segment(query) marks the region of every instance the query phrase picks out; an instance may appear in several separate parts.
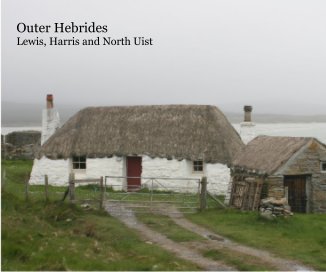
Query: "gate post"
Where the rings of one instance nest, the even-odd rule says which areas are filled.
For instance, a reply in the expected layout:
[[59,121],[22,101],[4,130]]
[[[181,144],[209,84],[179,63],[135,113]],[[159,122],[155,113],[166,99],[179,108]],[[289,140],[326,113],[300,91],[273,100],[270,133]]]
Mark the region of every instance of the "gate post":
[[100,179],[100,209],[103,209],[104,195],[104,187],[103,180],[103,176],[101,176]]
[[25,181],[25,201],[28,201],[29,199],[29,185],[30,175]]
[[201,183],[200,200],[200,209],[201,211],[207,208],[207,177],[203,176],[201,180],[200,184]]
[[75,199],[75,189],[74,174],[72,173],[70,173],[69,178],[69,197],[71,202],[73,202]]
[[45,200],[46,202],[49,201],[48,186],[48,175],[45,175],[44,178],[45,185],[44,183],[45,187]]

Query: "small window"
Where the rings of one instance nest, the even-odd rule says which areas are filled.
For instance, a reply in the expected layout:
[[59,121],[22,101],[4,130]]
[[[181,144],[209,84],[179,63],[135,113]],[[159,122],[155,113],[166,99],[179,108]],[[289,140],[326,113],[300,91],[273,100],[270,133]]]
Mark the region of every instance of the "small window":
[[73,156],[72,162],[73,168],[74,169],[86,169],[86,156]]
[[193,164],[193,171],[196,172],[203,172],[203,161],[194,161]]
[[322,162],[321,163],[321,170],[322,172],[326,172],[326,162],[324,161]]

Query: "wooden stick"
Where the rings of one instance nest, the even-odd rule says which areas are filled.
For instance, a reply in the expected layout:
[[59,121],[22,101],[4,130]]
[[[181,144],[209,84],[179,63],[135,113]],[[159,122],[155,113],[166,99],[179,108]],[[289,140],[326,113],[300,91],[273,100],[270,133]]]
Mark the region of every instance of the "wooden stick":
[[101,177],[100,180],[100,209],[103,209],[104,199],[104,188],[103,177]]
[[48,201],[49,201],[48,186],[48,175],[45,175],[44,181],[45,183],[45,200]]
[[206,177],[202,177],[201,181],[201,185],[200,200],[200,209],[201,211],[207,208],[207,179]]

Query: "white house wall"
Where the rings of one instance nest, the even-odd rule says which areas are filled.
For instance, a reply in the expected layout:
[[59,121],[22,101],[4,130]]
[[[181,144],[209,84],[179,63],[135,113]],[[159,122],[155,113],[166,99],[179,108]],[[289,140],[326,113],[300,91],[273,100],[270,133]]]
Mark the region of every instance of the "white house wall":
[[48,175],[49,180],[49,184],[58,186],[63,185],[67,185],[69,177],[70,169],[70,161],[61,159],[59,160],[52,160],[45,157],[40,158],[42,159],[34,159],[34,161],[30,179],[29,184],[44,184],[44,175]]
[[[168,160],[164,158],[155,158],[153,159],[147,156],[143,156],[142,161],[142,177],[158,177],[177,178],[174,180],[157,179],[157,181],[153,181],[154,188],[159,189],[163,188],[186,191],[197,191],[198,187],[198,181],[177,179],[178,178],[190,178],[199,180],[203,176],[207,176],[208,180],[208,190],[215,194],[226,194],[228,185],[230,178],[230,171],[228,167],[222,164],[204,164],[204,173],[194,173],[192,170],[192,161],[184,160],[179,161],[174,159],[172,160]],[[146,181],[150,186],[152,181],[144,178],[141,180],[143,185]]]
[[[87,169],[82,172],[75,171],[75,178],[79,179],[92,178],[98,178],[108,176],[113,176],[120,177],[125,176],[125,169],[124,171],[125,159],[122,157],[117,157],[115,156],[111,158],[95,158],[97,159],[88,158],[86,162],[87,164]],[[107,184],[112,185],[114,189],[121,190],[125,183],[125,179],[121,178],[107,178]]]
[[[142,156],[142,184],[146,183],[151,187],[152,181],[145,178],[149,177],[178,178],[184,178],[189,177],[187,164],[186,160],[179,161],[174,159],[170,160],[163,158],[151,158],[147,156]],[[174,180],[155,179],[157,180],[152,182],[154,189],[163,190],[172,190],[178,191],[183,189],[196,188],[197,181]]]
[[206,164],[206,175],[208,179],[208,183],[207,187],[209,192],[220,195],[226,195],[227,193],[228,187],[230,180],[230,170],[226,165],[217,163],[215,164],[208,164],[210,163]]
[[[230,172],[226,165],[220,164],[204,164],[204,171],[201,173],[194,173],[192,170],[192,161],[184,160],[179,161],[174,159],[170,160],[163,158],[151,158],[148,156],[142,156],[142,184],[152,185],[156,189],[182,191],[190,191],[195,192],[198,188],[198,181],[203,176],[207,176],[208,180],[208,190],[215,194],[226,194],[228,183],[230,179]],[[44,184],[44,175],[48,175],[50,184],[55,185],[68,185],[69,175],[72,169],[72,165],[71,160],[51,160],[44,157],[39,160],[35,159],[30,181],[31,184]],[[108,158],[87,159],[87,170],[74,170],[76,179],[97,178],[104,176],[126,176],[126,159],[122,157],[115,157]],[[125,178],[107,178],[107,185],[112,185],[114,189],[120,189],[125,188],[126,182]],[[177,178],[173,180],[157,179],[153,183],[151,179],[147,179],[151,177],[170,178]],[[181,180],[184,178],[191,178],[196,180]]]

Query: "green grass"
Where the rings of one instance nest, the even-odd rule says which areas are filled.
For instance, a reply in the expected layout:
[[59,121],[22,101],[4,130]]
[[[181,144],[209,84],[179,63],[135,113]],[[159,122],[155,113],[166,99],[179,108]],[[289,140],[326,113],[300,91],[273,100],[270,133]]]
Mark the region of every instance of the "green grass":
[[204,238],[179,226],[175,223],[169,217],[161,215],[149,214],[137,214],[137,218],[150,228],[163,234],[168,238],[176,242],[182,242],[195,241],[204,240]]
[[211,249],[203,252],[203,256],[210,258],[214,260],[221,261],[225,262],[225,263],[234,267],[238,270],[241,271],[274,271],[277,269],[276,268],[266,264],[259,259],[249,255],[236,252],[223,248],[222,250]]
[[218,233],[241,243],[258,248],[265,249],[279,256],[298,260],[319,270],[326,270],[326,214],[296,214],[292,217],[286,219],[280,218],[274,221],[268,221],[260,218],[256,212],[243,212],[236,210],[208,210],[197,214],[188,215],[187,217],[195,223],[205,226]]
[[155,245],[148,244],[141,240],[134,231],[130,230],[117,220],[100,211],[90,210],[83,210],[76,205],[54,201],[45,202],[43,198],[35,198],[25,201],[23,191],[23,182],[31,168],[31,161],[4,161],[1,166],[6,170],[5,184],[2,189],[2,259],[2,270],[140,270],[199,270],[196,265],[179,259]]

